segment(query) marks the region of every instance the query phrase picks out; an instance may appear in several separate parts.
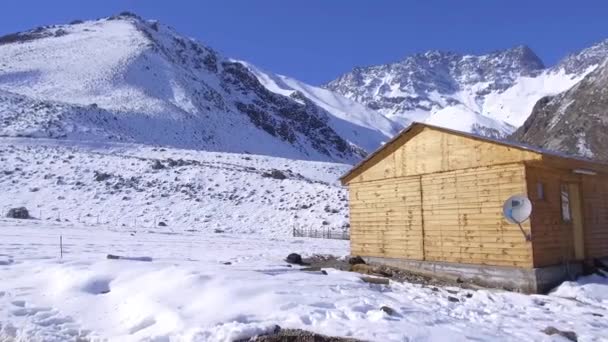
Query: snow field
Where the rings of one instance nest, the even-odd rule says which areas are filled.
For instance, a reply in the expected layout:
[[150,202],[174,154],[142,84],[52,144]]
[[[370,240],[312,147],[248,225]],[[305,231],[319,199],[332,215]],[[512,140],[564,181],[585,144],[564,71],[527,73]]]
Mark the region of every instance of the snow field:
[[[608,313],[607,282],[605,278],[587,277],[576,283],[566,283],[552,295],[527,295],[498,291],[430,287],[412,284],[391,282],[388,286],[366,284],[357,274],[328,269],[326,274],[299,271],[297,267],[287,267],[284,259],[288,253],[347,255],[348,241],[285,238],[235,234],[193,233],[164,234],[140,232],[133,235],[107,227],[74,227],[37,221],[19,221],[2,219],[0,225],[0,339],[59,341],[72,340],[76,337],[116,341],[230,341],[270,331],[277,325],[286,328],[300,328],[330,335],[349,336],[372,341],[468,341],[559,341],[559,337],[546,335],[540,331],[548,326],[575,331],[581,341],[603,341],[608,323],[604,318]],[[105,259],[108,253],[126,256],[148,256],[154,258],[152,262]],[[64,257],[59,259],[58,235],[63,235]],[[396,310],[392,316],[380,310],[383,305]]]
[[[3,216],[9,208],[25,206],[32,216],[49,221],[59,220],[67,224],[111,224],[125,230],[163,229],[173,231],[212,231],[216,229],[232,232],[285,236],[290,235],[294,227],[343,231],[348,221],[347,199],[346,190],[337,184],[337,178],[348,169],[349,165],[317,162],[299,161],[254,155],[219,153],[149,147],[142,145],[88,143],[39,139],[5,139],[0,140],[0,188],[4,192],[0,199],[0,208]],[[273,170],[279,170],[288,178],[281,180],[267,176]],[[157,161],[161,163],[162,169],[152,168]],[[167,227],[157,227],[160,222],[166,223]]]

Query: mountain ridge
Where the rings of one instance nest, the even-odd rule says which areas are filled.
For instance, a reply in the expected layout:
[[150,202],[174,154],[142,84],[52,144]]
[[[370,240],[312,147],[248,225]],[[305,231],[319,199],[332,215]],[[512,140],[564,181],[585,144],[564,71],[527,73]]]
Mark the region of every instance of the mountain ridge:
[[601,161],[608,162],[608,153],[605,148],[608,144],[608,90],[608,60],[585,76],[581,81],[571,88],[556,95],[544,97],[537,102],[530,116],[522,126],[512,135],[511,139],[544,148]]
[[[136,15],[124,14],[91,21],[76,21],[71,24],[46,26],[0,38],[0,59],[5,62],[0,65],[0,87],[4,101],[0,106],[0,135],[10,136],[23,135],[81,139],[126,141],[227,152],[245,152],[303,159],[354,163],[389,137],[383,133],[374,136],[365,149],[336,133],[332,114],[311,101],[304,101],[268,91],[243,64],[231,60],[192,39],[182,37],[170,28],[155,21],[144,20]],[[342,119],[353,132],[365,132],[371,128]],[[17,109],[15,102],[18,97],[30,105]],[[91,116],[87,126],[82,121],[82,116]],[[52,134],[47,130],[51,126],[55,127]],[[60,112],[47,113],[51,108]],[[46,112],[38,110],[42,105]]]
[[572,87],[601,62],[608,54],[608,39],[590,47],[569,55],[553,66],[547,67],[537,55],[526,44],[481,55],[474,55],[434,50],[413,54],[395,62],[364,67],[357,67],[322,86],[328,89],[360,102],[398,122],[418,121],[441,125],[449,128],[498,137],[506,137],[524,122],[534,105],[541,97],[558,93]]

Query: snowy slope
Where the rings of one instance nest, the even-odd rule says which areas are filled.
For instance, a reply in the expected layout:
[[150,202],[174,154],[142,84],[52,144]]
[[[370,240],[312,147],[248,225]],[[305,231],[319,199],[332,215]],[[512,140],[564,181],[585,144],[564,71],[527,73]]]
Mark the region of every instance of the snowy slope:
[[[285,159],[255,155],[221,153],[165,148],[155,148],[143,145],[107,143],[84,144],[76,141],[62,140],[15,138],[1,138],[0,144],[0,216],[5,216],[9,208],[24,206],[30,210],[32,216],[51,222],[58,220],[72,224],[104,225],[108,224],[120,229],[141,231],[160,229],[157,224],[162,221],[173,231],[211,231],[218,229],[231,232],[260,234],[266,236],[290,236],[294,227],[301,228],[328,229],[341,232],[347,229],[348,215],[346,190],[337,184],[337,178],[348,169],[350,165]],[[287,178],[282,180],[267,176],[274,170],[282,172]],[[157,160],[164,168],[153,168]]]
[[312,103],[306,103],[268,91],[243,65],[232,61],[195,41],[181,36],[166,26],[128,14],[98,20],[39,28],[31,31],[0,37],[0,135],[28,135],[87,140],[121,141],[228,152],[247,152],[300,159],[352,162],[359,160],[365,153],[362,148],[343,138],[328,123],[335,124],[326,111]]
[[530,116],[520,128],[512,135],[513,139],[524,143],[573,155],[577,155],[599,161],[608,161],[608,152],[606,148],[608,141],[608,61],[588,74],[584,79],[568,90],[559,94],[543,98],[537,102]]
[[266,88],[275,93],[301,100],[308,99],[331,114],[329,125],[343,137],[370,152],[378,148],[381,143],[393,137],[403,126],[392,121],[381,114],[368,108],[362,104],[323,88],[313,86],[283,75],[277,75],[263,70],[244,61],[239,61],[255,74],[258,79]]
[[485,135],[506,136],[522,125],[531,112],[533,106],[540,98],[567,90],[595,68],[608,56],[608,41],[604,41],[565,58],[555,66],[547,68],[529,47],[521,46],[485,55],[464,55],[450,52],[434,51],[413,55],[395,63],[368,67],[359,67],[329,83],[325,87],[378,111],[394,121],[405,123],[414,120]]
[[[551,295],[529,295],[493,290],[465,290],[458,288],[391,282],[387,285],[373,285],[363,282],[358,274],[328,269],[326,274],[300,271],[298,266],[288,268],[283,258],[290,253],[347,255],[348,242],[318,239],[268,238],[245,235],[202,233],[155,234],[143,232],[134,234],[97,228],[71,227],[46,223],[0,220],[0,340],[59,342],[81,340],[138,341],[229,342],[273,331],[277,325],[283,328],[299,328],[335,336],[347,336],[369,341],[569,341],[557,335],[549,336],[541,331],[549,327],[575,332],[579,341],[604,341],[608,327],[608,281],[597,275],[566,283]],[[151,257],[151,262],[105,259],[108,253],[137,257]],[[63,259],[58,259],[58,234],[62,234],[65,248]],[[395,311],[391,316],[380,309],[383,305]]]

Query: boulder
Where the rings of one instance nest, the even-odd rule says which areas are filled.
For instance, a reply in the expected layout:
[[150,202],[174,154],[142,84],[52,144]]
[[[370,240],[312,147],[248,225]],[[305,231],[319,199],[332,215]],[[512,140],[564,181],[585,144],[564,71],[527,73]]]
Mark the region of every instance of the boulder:
[[167,225],[165,222],[161,221],[158,223],[158,226],[164,227],[168,226]]
[[394,316],[396,312],[395,311],[395,310],[387,306],[383,306],[379,309],[385,313],[390,316]]
[[286,179],[288,177],[282,171],[275,169],[274,169],[269,172],[264,172],[262,175],[262,177],[275,179],[282,180]]
[[97,181],[104,181],[112,177],[112,175],[108,173],[102,172],[94,171],[94,180]]
[[153,170],[157,170],[164,169],[165,167],[159,160],[155,160],[155,161],[151,166]]
[[24,207],[19,207],[17,208],[11,208],[8,212],[6,216],[7,218],[22,219],[30,219],[32,218],[29,214],[28,210]]
[[552,326],[548,326],[548,327],[541,331],[548,335],[558,335],[563,337],[571,341],[575,342],[579,341],[576,333],[572,331],[563,331],[556,328]]
[[349,264],[352,265],[362,264],[366,264],[363,258],[359,256],[353,256],[355,257],[350,257],[348,261]]
[[279,326],[275,326],[273,330],[261,335],[246,339],[236,340],[236,342],[313,342],[362,342],[361,340],[345,337],[335,337],[323,335],[308,331],[296,329],[283,329]]
[[286,261],[287,262],[291,264],[296,264],[300,265],[303,263],[301,255],[300,255],[296,253],[292,253],[287,256]]

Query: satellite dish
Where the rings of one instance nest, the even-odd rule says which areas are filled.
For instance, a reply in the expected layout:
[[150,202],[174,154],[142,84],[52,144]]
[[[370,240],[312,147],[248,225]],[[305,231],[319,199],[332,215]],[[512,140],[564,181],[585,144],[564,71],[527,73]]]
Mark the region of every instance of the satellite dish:
[[503,213],[506,219],[511,223],[516,224],[520,224],[524,222],[528,219],[531,214],[532,210],[532,204],[530,200],[524,195],[514,195],[506,200],[503,206]]
[[528,197],[524,195],[514,195],[506,200],[503,206],[503,214],[509,223],[517,224],[524,235],[527,241],[530,241],[530,236],[523,229],[521,225],[524,222],[529,218],[532,212],[532,204]]

